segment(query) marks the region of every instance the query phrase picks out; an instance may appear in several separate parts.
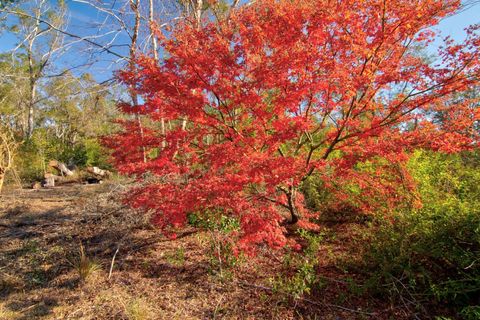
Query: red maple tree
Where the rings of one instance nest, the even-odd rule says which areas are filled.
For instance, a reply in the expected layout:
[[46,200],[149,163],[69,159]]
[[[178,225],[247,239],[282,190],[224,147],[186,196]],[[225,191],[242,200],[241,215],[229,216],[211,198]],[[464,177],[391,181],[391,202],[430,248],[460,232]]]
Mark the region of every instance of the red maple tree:
[[[155,211],[154,223],[165,229],[185,225],[188,213],[211,211],[238,217],[240,221],[239,247],[248,250],[261,242],[277,248],[288,244],[284,224],[293,222],[303,228],[315,228],[314,218],[318,215],[306,209],[299,185],[314,174],[341,202],[348,194],[342,191],[342,186],[355,184],[359,195],[374,201],[360,201],[362,209],[368,211],[394,206],[404,200],[398,186],[411,188],[413,184],[403,166],[413,148],[426,148],[450,152],[476,147],[479,135],[472,126],[480,117],[476,101],[457,98],[479,83],[479,25],[466,29],[467,39],[459,45],[448,39],[440,50],[436,64],[428,63],[419,49],[427,46],[437,37],[431,29],[442,18],[455,12],[461,4],[456,0],[352,0],[338,1],[322,0],[288,1],[263,0],[236,10],[226,19],[215,23],[205,21],[201,29],[182,23],[167,38],[158,33],[167,57],[160,63],[146,56],[137,58],[135,70],[121,72],[120,79],[144,97],[143,105],[122,105],[124,113],[141,113],[149,121],[140,131],[136,120],[122,121],[125,130],[108,138],[106,143],[114,149],[114,161],[120,172],[135,176],[143,182],[128,193],[128,201],[133,207]],[[161,120],[167,121],[167,130],[163,135],[157,123]],[[359,170],[358,166],[369,162],[377,164],[368,170]],[[146,162],[141,153],[145,150],[149,153]]]

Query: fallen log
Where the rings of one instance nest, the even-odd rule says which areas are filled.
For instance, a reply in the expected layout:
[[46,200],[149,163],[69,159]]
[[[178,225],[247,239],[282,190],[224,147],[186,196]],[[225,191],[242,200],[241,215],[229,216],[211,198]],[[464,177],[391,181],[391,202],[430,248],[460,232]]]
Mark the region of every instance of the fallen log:
[[[59,174],[47,173],[44,175],[44,179],[41,183],[41,187],[49,188],[50,187],[54,187],[57,185],[72,183],[84,183],[91,184],[102,183],[102,180],[106,179],[110,177],[112,173],[107,170],[101,169],[98,167],[87,167],[86,171],[77,170],[73,170],[68,167],[63,163],[56,160],[51,160],[48,166],[57,170]],[[34,189],[40,186],[33,186]]]
[[56,175],[50,173],[46,173],[44,176],[44,180],[43,181],[42,186],[47,188],[49,187],[53,187],[56,185],[58,185],[77,182],[77,179],[72,179],[71,177],[67,177]]
[[52,160],[49,162],[49,166],[55,169],[59,172],[64,176],[73,176],[74,174],[74,172],[69,169],[68,168],[65,164],[56,160]]
[[101,169],[97,167],[87,167],[86,171],[92,174],[102,178],[106,178],[110,176],[111,175],[110,171]]

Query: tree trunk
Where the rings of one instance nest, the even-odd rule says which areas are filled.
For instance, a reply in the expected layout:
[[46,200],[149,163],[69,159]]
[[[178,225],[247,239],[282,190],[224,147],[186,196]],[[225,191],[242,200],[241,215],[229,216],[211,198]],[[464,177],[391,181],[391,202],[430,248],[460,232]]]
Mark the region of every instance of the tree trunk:
[[[149,0],[149,20],[150,30],[151,42],[154,59],[157,63],[159,58],[158,55],[158,48],[157,39],[154,33],[154,28],[153,30],[154,24],[154,7],[153,0]],[[162,141],[161,144],[162,150],[166,148],[166,143],[165,136],[166,134],[165,121],[163,117],[160,120],[160,129],[162,137]],[[162,112],[162,110],[159,111]]]
[[11,169],[13,165],[15,151],[18,146],[15,140],[13,134],[7,130],[9,130],[8,128],[4,131],[2,127],[0,127],[0,192],[2,188],[7,171]]
[[195,3],[194,13],[197,30],[201,28],[201,19],[203,7],[203,0],[196,0]]
[[27,130],[25,133],[25,137],[27,140],[30,139],[33,133],[34,121],[34,114],[36,94],[36,90],[38,75],[37,71],[35,69],[35,63],[33,55],[34,43],[38,34],[40,23],[38,19],[40,14],[40,8],[36,13],[36,18],[35,25],[32,31],[32,37],[29,36],[27,50],[29,78],[29,86],[30,92],[28,104],[27,126]]
[[[135,18],[133,30],[131,38],[130,55],[130,67],[132,71],[135,70],[135,61],[137,46],[137,42],[139,33],[140,21],[141,17],[140,12],[140,0],[130,0],[130,9],[135,13]],[[147,155],[145,146],[143,145],[144,137],[144,132],[140,114],[136,113],[135,115],[139,128],[140,137],[142,141],[142,148],[143,162],[146,163],[147,161]],[[132,102],[135,107],[138,106],[138,96],[133,87],[129,87],[129,92]]]
[[[29,139],[32,137],[34,124],[34,103],[29,103],[28,116],[27,125],[27,129],[26,138]],[[35,99],[35,95],[33,93],[31,99]]]
[[294,224],[298,222],[299,218],[298,212],[296,208],[295,203],[296,189],[292,187],[289,187],[289,191],[286,193],[287,197],[288,204],[288,208],[291,216],[289,221],[287,221],[289,225],[290,224]]
[[36,80],[36,75],[34,74],[33,65],[33,58],[30,57],[31,55],[29,54],[30,73],[30,94],[28,104],[27,126],[27,130],[25,134],[25,137],[27,140],[31,138],[33,133],[34,127],[35,105],[37,81]]
[[155,35],[154,34],[153,26],[154,20],[154,9],[153,0],[149,0],[149,20],[151,41],[153,54],[155,61],[158,61],[158,50],[157,39]]

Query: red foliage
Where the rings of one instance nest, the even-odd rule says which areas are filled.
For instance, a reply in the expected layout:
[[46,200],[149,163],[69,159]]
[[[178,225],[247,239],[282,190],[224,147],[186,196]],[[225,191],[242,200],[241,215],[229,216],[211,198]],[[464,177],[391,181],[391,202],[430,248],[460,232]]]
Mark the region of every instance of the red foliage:
[[[314,173],[342,199],[341,185],[356,183],[364,195],[394,207],[402,198],[399,186],[410,188],[413,184],[402,168],[410,150],[417,147],[453,152],[476,146],[479,132],[472,130],[473,122],[480,120],[476,102],[454,99],[478,84],[480,43],[477,26],[470,27],[464,44],[456,44],[448,39],[439,54],[439,65],[429,65],[416,49],[428,45],[436,36],[428,28],[458,8],[460,0],[410,0],[283,1],[263,0],[236,10],[227,21],[206,24],[200,29],[183,24],[170,35],[160,39],[167,56],[159,65],[149,57],[138,57],[136,70],[122,72],[119,77],[144,97],[144,105],[123,107],[124,112],[143,114],[145,127],[140,130],[135,120],[123,122],[124,131],[106,140],[114,150],[115,164],[121,172],[137,176],[144,183],[129,194],[128,201],[133,207],[156,211],[154,222],[162,228],[185,225],[187,213],[217,208],[240,219],[242,229],[239,247],[250,250],[254,244],[265,243],[275,248],[286,245],[284,221],[298,222],[302,227],[315,228],[309,220],[317,216],[305,209],[302,196],[297,189],[304,179]],[[356,170],[357,164],[382,159],[374,171]],[[379,206],[371,200],[363,209],[373,211]],[[168,125],[163,135],[158,123],[163,119]],[[148,156],[144,163],[142,154],[145,150]]]

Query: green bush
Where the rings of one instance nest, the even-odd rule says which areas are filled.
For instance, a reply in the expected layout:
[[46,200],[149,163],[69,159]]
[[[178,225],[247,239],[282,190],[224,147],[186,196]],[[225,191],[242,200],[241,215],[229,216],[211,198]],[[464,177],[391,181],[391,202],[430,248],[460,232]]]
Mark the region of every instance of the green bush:
[[208,209],[201,212],[190,213],[187,217],[189,225],[209,231],[210,236],[207,254],[209,261],[209,270],[212,274],[216,274],[225,279],[231,279],[236,268],[243,263],[244,257],[239,253],[235,251],[233,238],[240,229],[240,222],[237,218],[226,216],[221,209]]
[[228,216],[223,214],[222,210],[214,210],[208,209],[201,212],[196,212],[188,214],[187,218],[188,224],[194,227],[205,229],[211,231],[218,231],[227,234],[240,229],[240,222],[237,218]]
[[480,158],[478,153],[466,153],[459,155],[449,155],[416,151],[409,165],[411,171],[418,184],[418,190],[424,206],[419,209],[401,211],[395,214],[392,222],[379,221],[370,232],[370,239],[364,259],[366,270],[370,278],[371,289],[379,293],[389,292],[392,298],[397,298],[425,312],[437,309],[430,307],[436,303],[448,306],[452,312],[465,319],[478,319],[480,304]]
[[318,251],[323,235],[313,233],[303,230],[299,230],[298,234],[302,240],[306,243],[302,252],[300,253],[289,253],[284,256],[283,265],[284,263],[284,272],[283,272],[274,278],[270,279],[274,292],[278,293],[284,297],[288,297],[296,299],[301,297],[306,294],[310,294],[311,290],[316,286],[320,284],[320,280],[317,274],[318,258]]
[[323,182],[316,176],[314,175],[309,177],[303,182],[301,186],[301,190],[305,197],[306,206],[310,209],[315,211],[324,212],[330,210],[330,204],[335,200],[331,192],[328,191],[325,187]]

